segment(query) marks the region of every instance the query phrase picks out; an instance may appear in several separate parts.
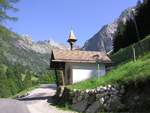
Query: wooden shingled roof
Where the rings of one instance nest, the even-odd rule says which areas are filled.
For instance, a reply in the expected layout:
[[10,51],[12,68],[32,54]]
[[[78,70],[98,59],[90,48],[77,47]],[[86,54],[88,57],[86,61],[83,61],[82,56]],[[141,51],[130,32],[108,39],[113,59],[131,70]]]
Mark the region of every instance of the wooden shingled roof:
[[69,50],[64,50],[58,49],[54,49],[53,51],[52,49],[52,53],[51,62],[55,63],[53,62],[81,62],[90,63],[94,63],[98,60],[99,62],[106,63],[111,63],[111,60],[110,59],[105,52],[89,51],[71,50],[73,51]]

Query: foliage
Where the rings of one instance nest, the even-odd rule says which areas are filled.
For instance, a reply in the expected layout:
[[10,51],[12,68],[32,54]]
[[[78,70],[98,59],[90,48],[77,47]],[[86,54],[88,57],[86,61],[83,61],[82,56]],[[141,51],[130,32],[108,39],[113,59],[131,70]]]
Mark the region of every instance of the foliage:
[[124,48],[132,44],[141,40],[145,37],[150,34],[150,15],[149,17],[150,13],[150,1],[145,1],[145,2],[141,4],[142,3],[138,3],[137,7],[136,5],[135,13],[132,12],[134,11],[129,11],[128,14],[129,12],[128,16],[129,16],[127,20],[126,24],[123,24],[123,22],[120,22],[117,29],[113,43],[114,48],[114,52],[117,52],[119,49]]
[[18,93],[11,96],[8,97],[10,98],[14,98],[15,100],[18,96],[19,97],[23,95],[26,95],[28,92],[33,90],[40,87],[38,86],[40,85],[35,85],[35,86],[25,89],[22,91]]
[[16,20],[17,18],[16,17],[12,17],[7,14],[8,9],[9,10],[14,11],[16,12],[17,10],[14,6],[14,4],[18,2],[18,0],[0,0],[0,23],[1,23],[5,20]]
[[15,65],[9,65],[9,66],[4,64],[0,64],[0,97],[7,97],[17,94],[19,92],[34,86],[41,83],[52,83],[54,81],[52,75],[51,77],[50,73],[43,73],[43,75],[40,75],[36,74],[30,70],[28,69],[26,70],[25,71],[23,66],[19,64]]
[[41,84],[45,84],[54,83],[55,79],[53,72],[46,72],[40,75],[38,75],[38,80],[39,78],[38,82]]
[[143,81],[147,79],[150,79],[150,52],[148,52],[148,53],[144,55],[145,56],[139,58],[136,62],[131,61],[125,64],[118,65],[118,67],[109,72],[104,76],[99,78],[96,78],[85,81],[75,84],[68,86],[69,88],[74,89],[78,89],[83,90],[88,89],[95,88],[102,85],[103,87],[103,85],[112,84],[110,85],[117,84],[124,84],[128,83],[132,81],[133,82]]

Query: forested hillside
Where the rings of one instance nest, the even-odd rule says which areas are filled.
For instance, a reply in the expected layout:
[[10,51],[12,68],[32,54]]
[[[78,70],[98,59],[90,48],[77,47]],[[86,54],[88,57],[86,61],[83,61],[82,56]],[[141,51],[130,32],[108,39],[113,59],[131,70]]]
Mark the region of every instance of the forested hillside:
[[[144,0],[144,2],[142,3],[139,1],[135,9],[132,9],[129,14],[130,18],[127,21],[125,25],[123,22],[120,22],[117,29],[118,29],[115,35],[113,43],[114,48],[114,52],[118,51],[120,48],[124,48],[128,46],[141,40],[150,34],[150,20],[149,22],[150,18],[150,1],[148,0]],[[139,46],[141,46],[140,43]],[[141,48],[142,50],[142,47]]]
[[65,49],[67,48],[63,45],[51,40],[34,42],[29,36],[25,35],[19,35],[16,33],[5,27],[5,23],[7,23],[7,21],[14,20],[12,21],[19,19],[16,17],[11,16],[12,13],[8,13],[8,11],[13,12],[19,11],[18,10],[14,5],[20,0],[0,0],[0,98],[3,97],[8,97],[14,95],[19,92],[23,90],[39,84],[42,83],[54,83],[54,78],[53,73],[54,72],[49,70],[49,63],[50,59],[51,49],[56,48]]
[[0,97],[7,97],[15,94],[23,90],[38,84],[41,83],[50,83],[54,81],[52,74],[53,73],[48,70],[49,68],[49,54],[42,54],[32,50],[33,49],[29,49],[18,46],[18,40],[22,40],[19,35],[15,34],[17,33],[12,32],[3,26],[0,26]]

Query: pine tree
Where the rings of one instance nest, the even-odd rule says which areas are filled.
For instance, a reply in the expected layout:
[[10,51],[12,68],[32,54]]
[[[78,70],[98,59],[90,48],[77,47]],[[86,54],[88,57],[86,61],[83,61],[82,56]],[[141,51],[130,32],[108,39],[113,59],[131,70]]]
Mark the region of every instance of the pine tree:
[[0,0],[0,23],[1,23],[5,20],[17,20],[17,18],[16,17],[12,17],[7,14],[7,11],[10,10],[16,12],[17,10],[13,5],[19,1],[20,0]]
[[24,88],[28,88],[32,87],[32,85],[31,74],[28,70],[25,77],[25,78],[23,82],[24,86]]
[[[134,16],[134,21],[133,19],[129,19],[126,23],[126,25],[123,25],[119,23],[118,28],[117,27],[118,32],[115,35],[113,43],[114,51],[115,52],[122,48],[126,47],[132,44],[141,40],[145,37],[150,34],[150,20],[149,22],[150,18],[150,0],[145,0],[144,3],[140,3],[139,1],[138,5],[135,10],[136,13],[132,16]],[[142,52],[142,47],[139,43],[140,48],[141,46],[141,50]],[[123,27],[123,31],[121,30]]]

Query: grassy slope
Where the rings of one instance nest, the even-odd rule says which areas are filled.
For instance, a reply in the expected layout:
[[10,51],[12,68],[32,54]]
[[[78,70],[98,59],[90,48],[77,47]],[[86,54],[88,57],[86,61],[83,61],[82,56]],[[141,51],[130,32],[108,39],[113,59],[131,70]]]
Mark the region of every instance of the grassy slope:
[[135,50],[135,52],[136,58],[140,56],[142,54],[149,51],[150,49],[150,35],[146,37],[142,40],[141,41],[131,45],[125,48],[122,48],[118,51],[110,56],[110,57],[114,63],[114,65],[118,65],[119,64],[128,62],[128,61],[133,59],[133,51],[132,46],[134,46]]
[[68,86],[69,88],[74,89],[78,89],[83,90],[93,88],[95,88],[101,85],[114,84],[122,84],[127,83],[132,81],[136,82],[141,81],[147,79],[149,79],[150,77],[150,52],[147,53],[141,57],[140,56],[136,62],[131,61],[127,63],[119,65],[118,66],[116,69],[114,69],[108,73],[104,76],[102,77],[89,80],[85,81],[72,85]]

